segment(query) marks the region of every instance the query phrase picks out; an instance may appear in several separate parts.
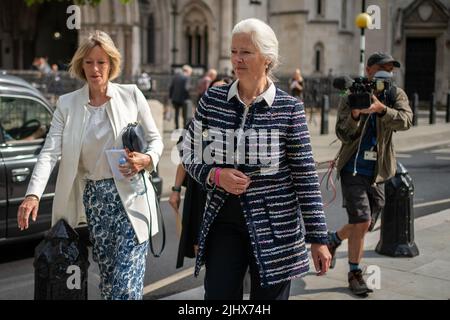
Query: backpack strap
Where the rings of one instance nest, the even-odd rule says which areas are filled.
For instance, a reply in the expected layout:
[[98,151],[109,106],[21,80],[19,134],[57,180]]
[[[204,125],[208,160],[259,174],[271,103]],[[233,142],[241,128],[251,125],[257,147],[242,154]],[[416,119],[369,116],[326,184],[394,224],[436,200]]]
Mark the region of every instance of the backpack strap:
[[393,85],[389,90],[387,96],[387,106],[393,108],[395,104],[397,95],[397,86]]

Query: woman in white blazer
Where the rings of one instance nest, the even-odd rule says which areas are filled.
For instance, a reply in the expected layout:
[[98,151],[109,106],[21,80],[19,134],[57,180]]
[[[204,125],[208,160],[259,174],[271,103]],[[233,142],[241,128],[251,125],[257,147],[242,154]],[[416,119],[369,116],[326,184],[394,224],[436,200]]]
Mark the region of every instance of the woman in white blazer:
[[[39,200],[43,193],[51,172],[60,156],[61,156],[52,213],[52,224],[63,218],[73,227],[87,222],[93,244],[93,253],[94,261],[98,262],[101,276],[100,287],[101,294],[104,299],[142,299],[142,293],[150,226],[153,235],[157,233],[158,229],[153,187],[147,188],[147,194],[151,208],[147,204],[146,195],[136,195],[128,179],[143,169],[150,172],[156,167],[163,150],[163,143],[152,116],[146,99],[135,85],[121,85],[109,82],[120,74],[121,56],[110,37],[105,32],[95,31],[77,50],[69,66],[71,74],[85,81],[85,87],[64,95],[59,98],[48,135],[34,170],[25,198],[18,211],[18,225],[21,230],[28,228],[30,214],[33,221],[37,218]],[[127,163],[119,167],[125,179],[121,179],[113,175],[105,154],[106,150],[123,148],[121,136],[124,128],[130,123],[138,121],[142,125],[148,145],[145,153],[129,152],[127,156]],[[151,183],[145,174],[146,186]]]

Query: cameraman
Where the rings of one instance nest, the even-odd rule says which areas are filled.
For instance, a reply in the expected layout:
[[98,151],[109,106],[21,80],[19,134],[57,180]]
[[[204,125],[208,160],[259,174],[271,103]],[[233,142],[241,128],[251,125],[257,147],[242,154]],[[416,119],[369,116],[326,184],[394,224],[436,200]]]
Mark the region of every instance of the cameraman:
[[[339,106],[336,133],[342,144],[337,163],[337,169],[341,179],[343,199],[343,205],[346,209],[350,222],[338,231],[329,233],[329,250],[332,255],[331,267],[334,267],[336,249],[344,239],[348,239],[348,257],[349,269],[348,278],[350,290],[356,295],[367,296],[372,290],[368,288],[363,277],[359,264],[363,254],[365,233],[373,229],[377,218],[384,206],[384,187],[383,182],[394,176],[396,169],[396,161],[392,141],[393,132],[399,130],[408,130],[411,125],[413,116],[407,96],[403,90],[389,84],[387,89],[380,92],[375,89],[372,96],[372,103],[369,108],[361,109],[349,106],[348,95],[342,98]],[[376,52],[367,60],[366,73],[369,81],[373,80],[376,73],[381,71],[392,78],[392,72],[394,68],[400,68],[400,63],[387,53]]]

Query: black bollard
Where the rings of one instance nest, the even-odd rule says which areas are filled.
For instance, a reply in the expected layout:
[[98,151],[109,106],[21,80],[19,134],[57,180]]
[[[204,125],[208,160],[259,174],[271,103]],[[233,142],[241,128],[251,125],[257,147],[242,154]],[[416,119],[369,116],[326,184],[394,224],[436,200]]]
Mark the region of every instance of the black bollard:
[[419,97],[418,93],[414,93],[413,96],[411,103],[412,110],[413,114],[413,126],[417,126],[418,125],[419,111],[419,107],[418,109],[419,103]]
[[385,205],[383,213],[381,217],[381,227],[380,240],[375,249],[377,253],[389,256],[398,257],[398,256],[413,257],[418,255],[419,251],[414,241],[414,218],[413,203],[414,187],[412,179],[402,164],[397,163],[397,170],[396,175],[385,183]]
[[447,96],[446,114],[446,123],[449,123],[450,121],[450,93],[448,93]]
[[321,113],[321,135],[324,135],[329,134],[329,112],[330,108],[329,103],[329,99],[328,95],[324,95],[322,100]]
[[46,235],[44,239],[35,249],[35,259],[33,264],[35,269],[35,291],[34,296],[35,300],[87,300],[87,270],[89,266],[87,247],[80,244],[79,237],[76,231],[69,226],[65,220],[61,219],[54,225]]
[[435,124],[436,122],[436,100],[435,95],[433,92],[430,99],[430,111],[429,120],[429,124]]

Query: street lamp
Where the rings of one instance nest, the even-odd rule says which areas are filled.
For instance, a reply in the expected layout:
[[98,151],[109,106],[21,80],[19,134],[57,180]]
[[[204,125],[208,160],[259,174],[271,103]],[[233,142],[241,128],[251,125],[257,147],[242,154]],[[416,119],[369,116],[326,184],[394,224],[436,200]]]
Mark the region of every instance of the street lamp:
[[178,0],[171,0],[171,6],[173,18],[173,22],[172,47],[172,68],[174,68],[176,64],[176,56],[178,51],[177,46],[176,35],[177,37],[177,26],[178,6]]
[[359,72],[360,76],[364,76],[364,72],[365,52],[365,29],[369,27],[372,23],[372,19],[370,15],[366,13],[360,13],[356,18],[355,22],[357,27],[361,29],[360,53],[360,61]]

